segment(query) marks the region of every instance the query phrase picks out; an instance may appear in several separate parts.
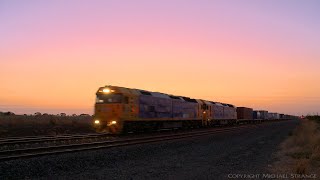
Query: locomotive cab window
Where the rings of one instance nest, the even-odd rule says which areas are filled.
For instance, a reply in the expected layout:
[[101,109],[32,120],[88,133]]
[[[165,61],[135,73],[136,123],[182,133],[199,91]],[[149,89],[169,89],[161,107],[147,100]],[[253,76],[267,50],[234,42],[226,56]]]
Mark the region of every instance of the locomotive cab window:
[[97,95],[96,102],[97,103],[121,103],[125,102],[125,99],[123,95],[121,94],[100,94],[102,95]]

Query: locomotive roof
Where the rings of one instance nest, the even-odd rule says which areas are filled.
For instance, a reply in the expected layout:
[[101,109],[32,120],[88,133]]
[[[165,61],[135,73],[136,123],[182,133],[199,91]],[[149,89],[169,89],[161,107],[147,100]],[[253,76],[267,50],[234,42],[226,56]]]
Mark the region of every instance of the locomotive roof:
[[165,94],[157,92],[151,92],[151,95],[155,97],[158,97],[168,99],[172,99],[166,94]]
[[[162,98],[169,99],[175,99],[187,102],[198,103],[202,101],[193,98],[182,96],[171,95],[163,93],[158,92],[154,92],[140,89],[129,88],[117,86],[106,85],[105,87],[100,87],[98,91],[98,92],[102,92],[103,88],[109,88],[118,92],[126,94],[145,95]],[[236,107],[234,105],[228,104],[210,101],[205,100],[201,100],[207,104],[212,104],[220,106],[232,107]]]

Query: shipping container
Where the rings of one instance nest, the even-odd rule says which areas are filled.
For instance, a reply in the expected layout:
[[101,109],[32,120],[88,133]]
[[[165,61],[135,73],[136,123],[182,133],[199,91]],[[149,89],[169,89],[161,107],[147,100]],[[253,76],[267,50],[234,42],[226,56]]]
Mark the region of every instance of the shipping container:
[[268,119],[268,111],[262,110],[255,110],[257,111],[253,111],[253,118],[256,119],[260,119],[265,120],[263,119]]
[[258,111],[253,111],[253,119],[261,119],[261,113]]
[[284,114],[280,114],[279,117],[280,115],[280,119],[284,119]]
[[237,113],[237,119],[253,119],[253,110],[252,108],[242,107],[237,107],[236,111]]
[[271,120],[280,119],[280,115],[277,113],[268,113],[268,119],[273,119]]

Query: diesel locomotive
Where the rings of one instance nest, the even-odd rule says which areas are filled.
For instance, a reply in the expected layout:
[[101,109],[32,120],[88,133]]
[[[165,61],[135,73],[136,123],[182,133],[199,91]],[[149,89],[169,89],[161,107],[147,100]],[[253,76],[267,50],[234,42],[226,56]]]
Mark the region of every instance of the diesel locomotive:
[[[238,122],[237,115],[237,109],[234,105],[210,101],[199,99],[195,99],[188,97],[171,95],[163,93],[149,91],[115,86],[106,86],[104,87],[100,87],[96,93],[96,99],[93,122],[93,125],[97,131],[106,131],[114,134],[118,134],[124,132],[152,130],[168,128],[180,128],[203,127],[224,124],[234,124]],[[241,120],[249,121],[254,120],[253,118],[245,118]],[[238,114],[241,114],[240,110],[245,108],[238,108]],[[245,112],[244,115],[249,113]]]

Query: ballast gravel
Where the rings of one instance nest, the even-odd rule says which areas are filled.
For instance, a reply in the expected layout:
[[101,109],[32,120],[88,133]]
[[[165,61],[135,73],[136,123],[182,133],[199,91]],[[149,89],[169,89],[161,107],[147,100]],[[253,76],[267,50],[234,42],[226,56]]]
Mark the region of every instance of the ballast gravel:
[[299,123],[296,119],[291,121],[275,122],[254,128],[218,134],[164,142],[160,142],[107,149],[96,150],[65,154],[54,155],[0,162],[0,179],[149,179],[235,179],[236,175],[243,174],[257,174],[268,173],[268,166],[275,160],[273,155],[277,150],[280,144]]

